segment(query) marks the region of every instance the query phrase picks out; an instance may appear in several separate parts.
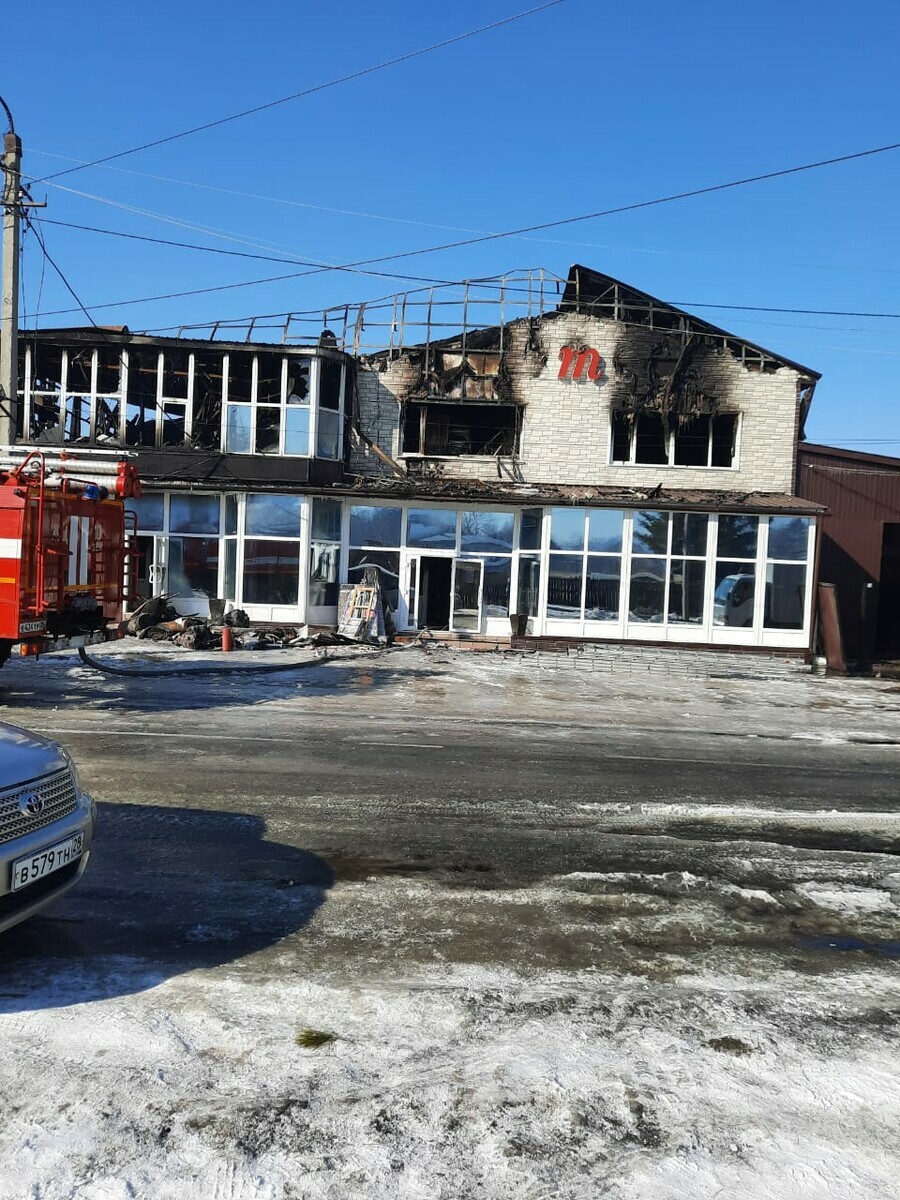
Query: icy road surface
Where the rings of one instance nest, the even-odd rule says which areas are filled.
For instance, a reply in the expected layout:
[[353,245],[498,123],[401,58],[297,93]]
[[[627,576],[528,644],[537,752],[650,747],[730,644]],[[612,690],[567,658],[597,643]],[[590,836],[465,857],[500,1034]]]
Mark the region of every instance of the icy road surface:
[[[11,664],[0,676],[0,717],[57,736],[75,755],[103,813],[95,858],[85,885],[47,916],[0,939],[0,1196],[5,1200],[392,1198],[500,1200],[883,1200],[900,1195],[898,1026],[900,686],[876,681],[676,679],[542,669],[492,656],[407,651],[380,656],[347,652],[295,674],[121,679],[91,673],[69,657]],[[126,643],[99,656],[144,668],[221,664],[219,657]],[[315,1049],[297,1043],[308,1028],[333,1036]]]

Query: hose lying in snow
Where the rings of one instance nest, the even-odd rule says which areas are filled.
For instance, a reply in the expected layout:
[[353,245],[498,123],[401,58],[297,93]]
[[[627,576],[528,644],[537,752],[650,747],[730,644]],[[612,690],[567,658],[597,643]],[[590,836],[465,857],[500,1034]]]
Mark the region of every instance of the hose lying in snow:
[[174,676],[206,676],[210,675],[285,672],[320,665],[333,659],[334,655],[326,654],[307,661],[292,663],[275,663],[247,666],[235,665],[209,666],[192,668],[186,667],[165,670],[151,669],[136,669],[114,666],[94,658],[85,651],[84,647],[78,647],[78,656],[85,665],[105,673],[122,676],[133,677],[158,678]]

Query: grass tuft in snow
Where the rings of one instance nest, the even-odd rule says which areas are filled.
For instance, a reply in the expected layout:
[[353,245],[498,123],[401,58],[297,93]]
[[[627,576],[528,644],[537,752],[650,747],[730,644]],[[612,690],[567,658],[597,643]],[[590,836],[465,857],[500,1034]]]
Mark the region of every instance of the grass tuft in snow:
[[300,1030],[295,1037],[295,1043],[302,1048],[307,1049],[316,1049],[331,1043],[337,1040],[337,1035],[333,1033],[307,1027]]

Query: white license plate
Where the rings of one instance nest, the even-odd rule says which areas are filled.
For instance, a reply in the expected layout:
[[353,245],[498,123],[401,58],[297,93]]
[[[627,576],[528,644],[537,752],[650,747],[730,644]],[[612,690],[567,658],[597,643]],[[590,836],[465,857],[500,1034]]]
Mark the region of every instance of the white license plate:
[[82,832],[26,857],[14,861],[13,865],[11,890],[15,891],[29,885],[66,866],[77,860],[82,855],[84,836]]

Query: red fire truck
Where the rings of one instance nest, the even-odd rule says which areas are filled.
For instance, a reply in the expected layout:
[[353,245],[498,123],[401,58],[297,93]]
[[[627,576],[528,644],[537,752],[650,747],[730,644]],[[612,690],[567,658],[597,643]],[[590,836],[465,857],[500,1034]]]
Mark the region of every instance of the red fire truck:
[[36,655],[57,649],[95,644],[118,636],[126,597],[128,548],[134,529],[134,516],[125,512],[124,500],[141,495],[136,468],[126,460],[85,462],[81,455],[53,454],[52,459],[39,450],[22,453],[20,461],[0,463],[0,667],[16,646],[22,654]]

